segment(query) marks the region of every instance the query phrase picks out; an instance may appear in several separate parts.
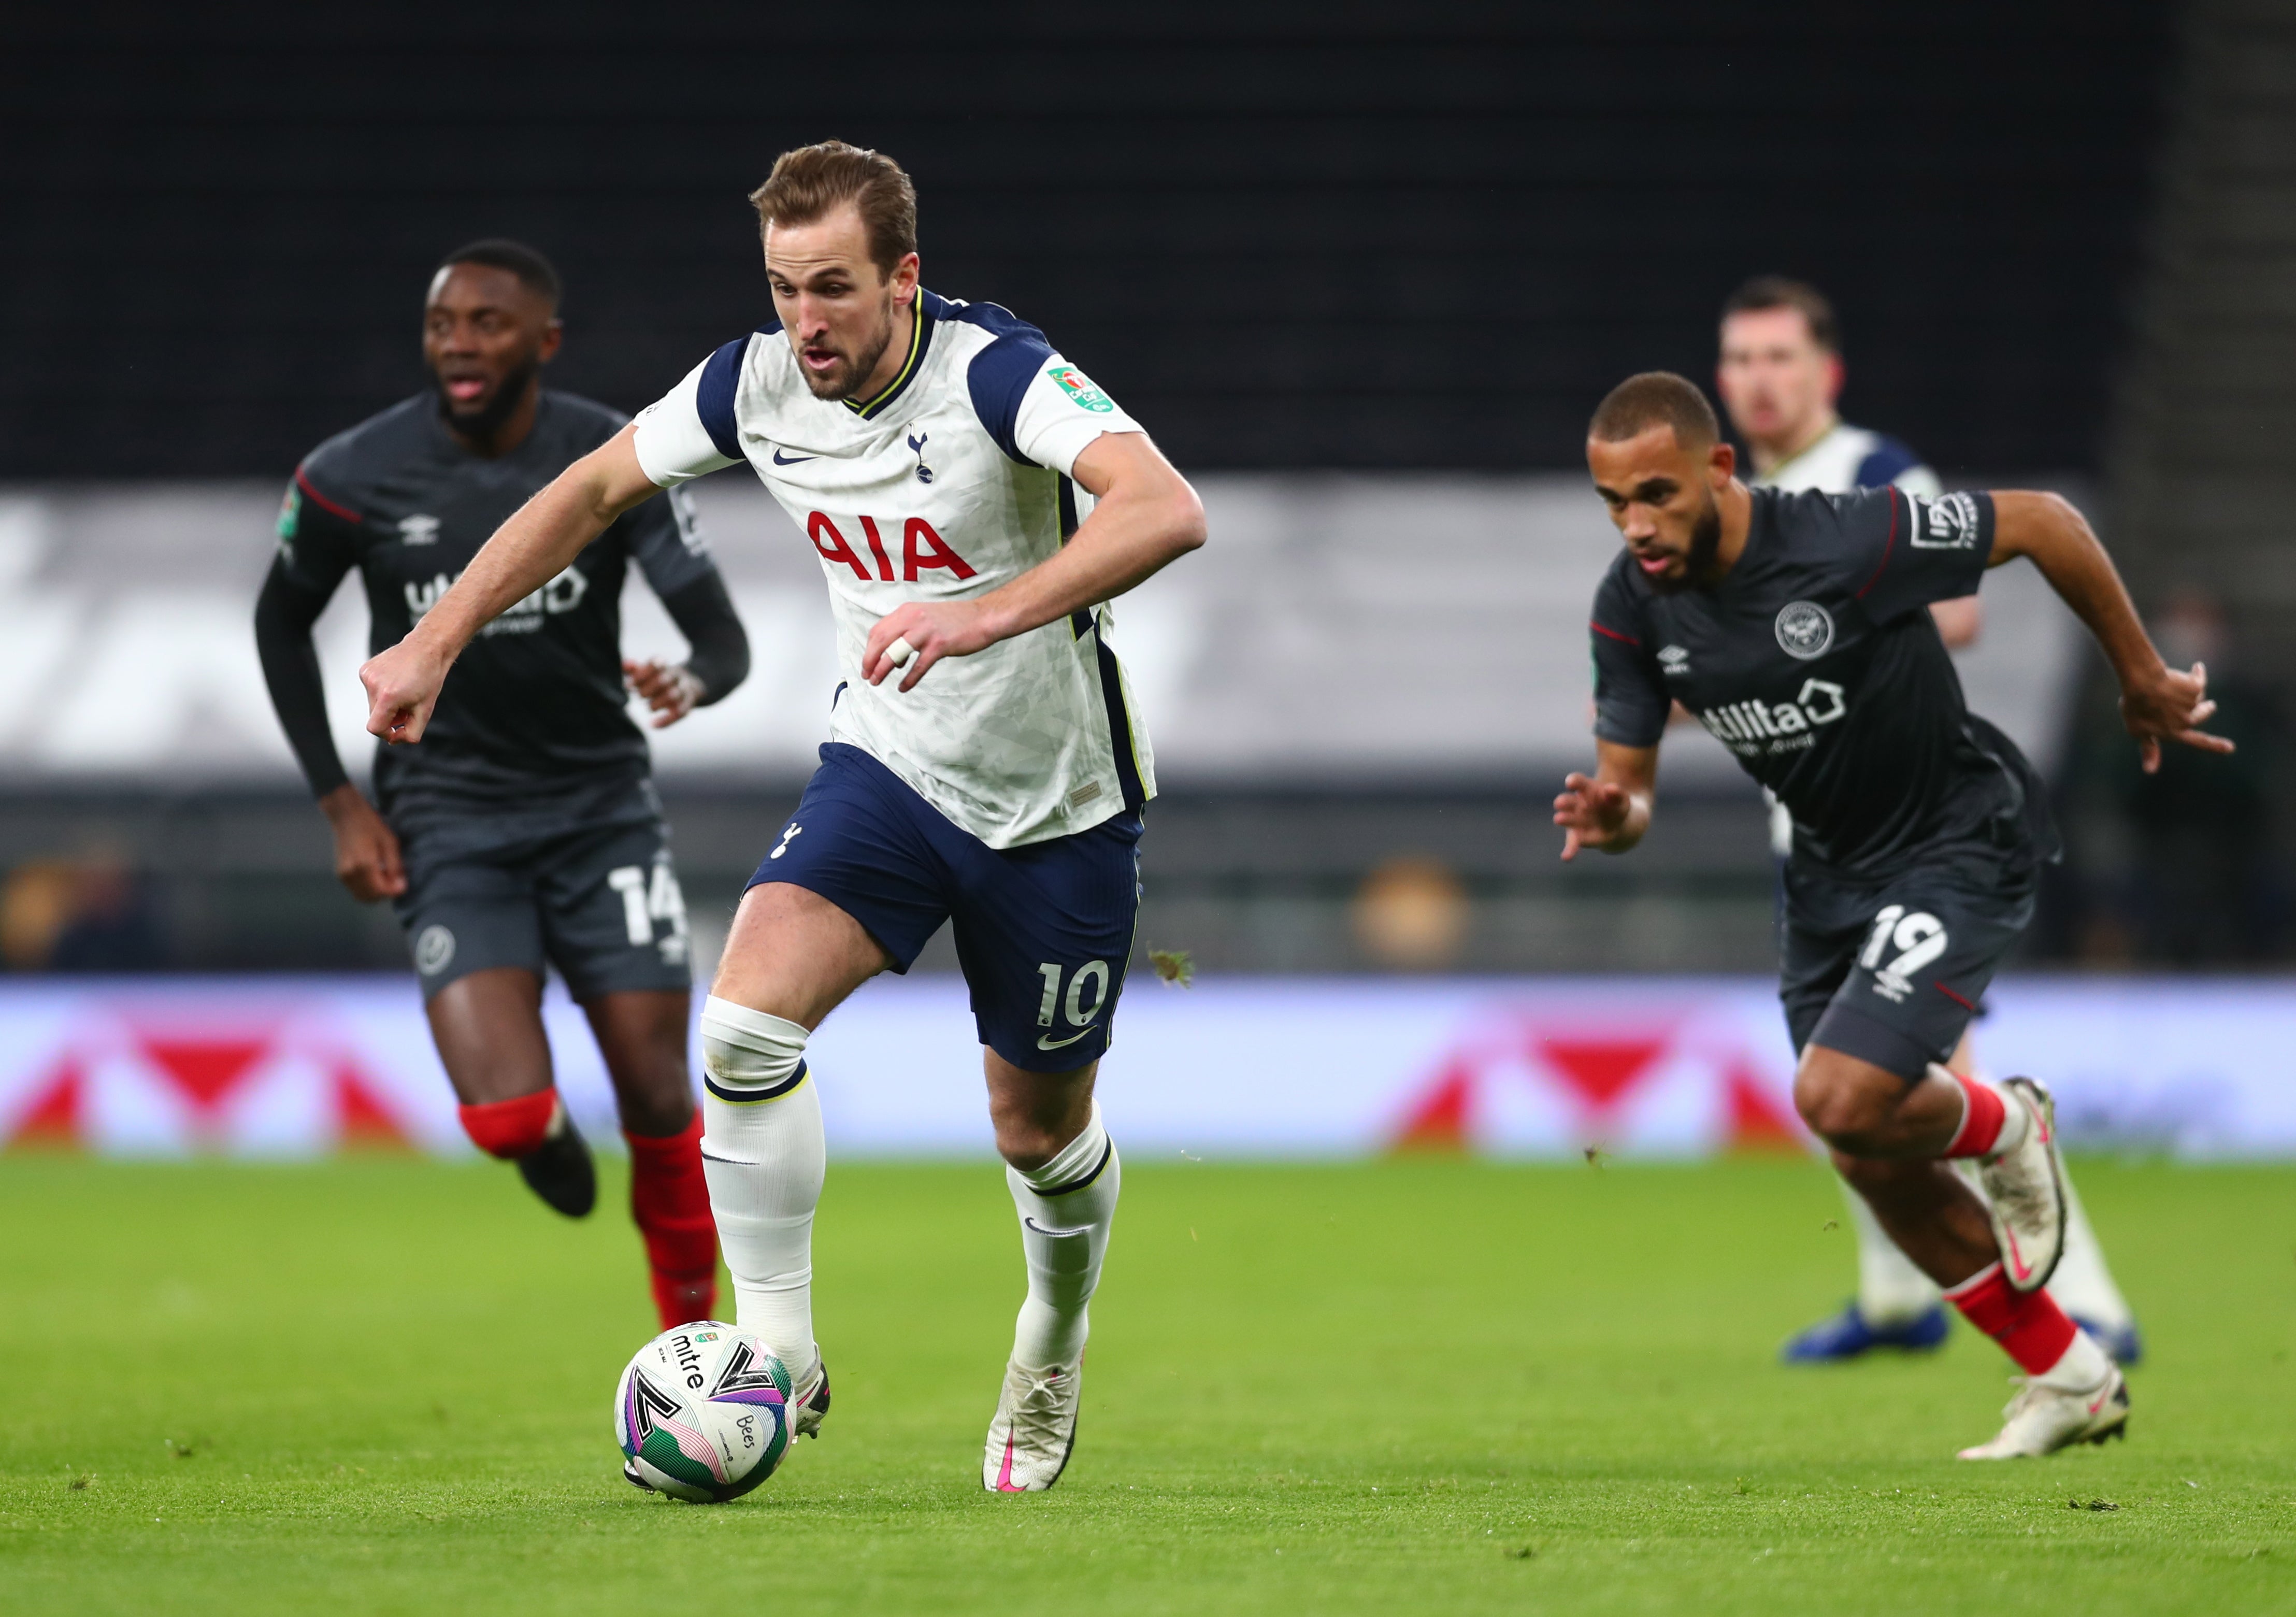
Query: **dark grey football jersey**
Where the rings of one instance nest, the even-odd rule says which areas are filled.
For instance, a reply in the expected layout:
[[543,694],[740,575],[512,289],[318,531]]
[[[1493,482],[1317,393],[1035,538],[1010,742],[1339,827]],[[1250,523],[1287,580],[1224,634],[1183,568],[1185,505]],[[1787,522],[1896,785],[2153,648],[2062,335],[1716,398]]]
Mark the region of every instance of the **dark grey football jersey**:
[[[386,805],[411,798],[516,801],[554,789],[640,777],[647,771],[647,743],[625,710],[619,609],[627,563],[635,559],[657,595],[666,597],[713,572],[683,495],[674,492],[626,513],[554,579],[488,624],[451,669],[422,743],[380,748],[374,780]],[[609,407],[567,394],[543,391],[533,431],[512,452],[491,461],[469,453],[444,428],[433,394],[418,395],[324,442],[298,469],[279,516],[280,558],[291,580],[325,595],[354,568],[361,573],[370,610],[372,650],[394,645],[447,589],[500,524],[570,464],[611,437],[627,419]]]
[[2052,858],[2055,850],[2038,780],[2008,738],[1970,711],[1927,605],[1975,593],[1992,551],[1994,505],[1982,492],[1919,497],[1889,488],[1838,495],[1754,489],[1746,549],[1717,586],[1670,593],[1657,591],[1623,551],[1597,589],[1592,624],[1598,737],[1633,747],[1657,745],[1674,701],[1680,701],[1794,817],[1794,858],[1859,877],[1893,873],[1937,844],[1975,838]]

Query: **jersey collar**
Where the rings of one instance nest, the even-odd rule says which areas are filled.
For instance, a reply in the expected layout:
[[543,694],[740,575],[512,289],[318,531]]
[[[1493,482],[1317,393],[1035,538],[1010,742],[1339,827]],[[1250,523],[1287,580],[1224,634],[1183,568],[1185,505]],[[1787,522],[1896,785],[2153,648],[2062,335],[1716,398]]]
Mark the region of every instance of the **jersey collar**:
[[862,420],[873,419],[902,393],[916,376],[930,346],[933,323],[925,308],[925,296],[921,289],[913,302],[912,339],[903,365],[887,387],[871,399],[865,402],[849,398],[842,401],[846,408]]

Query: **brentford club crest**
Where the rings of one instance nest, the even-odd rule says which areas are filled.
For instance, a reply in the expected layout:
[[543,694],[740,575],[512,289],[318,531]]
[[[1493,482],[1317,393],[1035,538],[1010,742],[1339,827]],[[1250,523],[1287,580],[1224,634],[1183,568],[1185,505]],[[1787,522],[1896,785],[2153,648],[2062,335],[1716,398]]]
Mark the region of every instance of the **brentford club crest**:
[[1835,633],[1833,620],[1824,608],[1814,602],[1798,601],[1783,607],[1776,618],[1774,629],[1779,646],[1790,655],[1802,661],[1820,657],[1831,645]]

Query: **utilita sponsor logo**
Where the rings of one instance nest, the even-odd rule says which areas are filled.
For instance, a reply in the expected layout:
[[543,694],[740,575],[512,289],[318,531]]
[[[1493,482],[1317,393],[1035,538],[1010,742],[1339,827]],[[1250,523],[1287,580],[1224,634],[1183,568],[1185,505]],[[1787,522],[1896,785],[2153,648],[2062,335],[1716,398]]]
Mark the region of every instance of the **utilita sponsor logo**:
[[1747,757],[1780,754],[1813,746],[1818,728],[1839,720],[1847,712],[1844,687],[1833,682],[1812,678],[1805,682],[1793,703],[1767,704],[1752,699],[1698,713],[1699,720],[1734,752]]
[[[537,590],[510,606],[481,629],[482,636],[530,633],[540,628],[546,618],[574,611],[587,594],[587,579],[578,569],[570,566]],[[411,618],[418,622],[449,591],[455,579],[441,572],[427,582],[409,582],[403,590]]]

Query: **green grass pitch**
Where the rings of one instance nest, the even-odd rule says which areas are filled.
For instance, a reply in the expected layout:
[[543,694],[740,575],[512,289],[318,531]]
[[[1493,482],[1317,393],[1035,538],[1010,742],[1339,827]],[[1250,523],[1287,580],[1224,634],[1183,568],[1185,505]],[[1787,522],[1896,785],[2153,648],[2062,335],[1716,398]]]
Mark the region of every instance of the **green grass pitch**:
[[1832,1182],[1810,1162],[1521,1168],[1431,1161],[1278,1169],[1132,1161],[1096,1326],[1078,1459],[1053,1494],[1005,1499],[979,1490],[979,1454],[1021,1282],[1009,1200],[993,1167],[833,1166],[817,1249],[819,1318],[838,1395],[826,1433],[745,1501],[701,1508],[642,1496],[619,1480],[608,1413],[617,1372],[651,1326],[632,1233],[615,1208],[570,1227],[536,1205],[506,1169],[373,1159],[313,1167],[136,1166],[24,1156],[0,1161],[0,1350],[10,1394],[0,1419],[0,1607],[29,1613],[644,1613],[660,1609],[856,1613],[1598,1612],[2296,1612],[2296,1170],[2084,1163],[2081,1183],[2151,1336],[2127,1444],[1984,1468],[1954,1462],[1953,1449],[1993,1432],[2006,1364],[1964,1328],[1941,1357],[1809,1372],[1773,1362],[1780,1335],[1840,1301],[1851,1265]]

